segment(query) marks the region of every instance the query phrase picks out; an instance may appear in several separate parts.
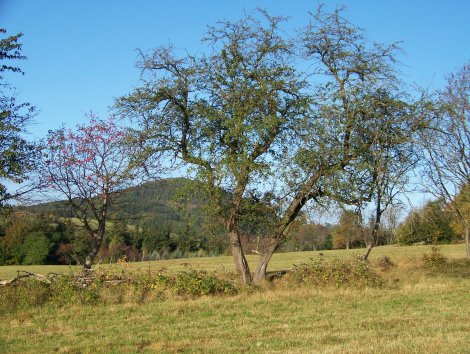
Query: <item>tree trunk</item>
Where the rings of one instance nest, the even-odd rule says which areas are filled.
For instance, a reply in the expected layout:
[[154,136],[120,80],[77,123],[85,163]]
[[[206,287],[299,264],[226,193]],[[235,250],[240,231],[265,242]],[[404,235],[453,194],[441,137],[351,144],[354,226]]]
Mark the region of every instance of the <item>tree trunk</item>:
[[239,235],[236,231],[230,231],[229,233],[230,247],[235,266],[238,274],[240,278],[240,282],[243,284],[251,283],[252,279],[250,269],[242,248]]
[[256,269],[254,275],[253,281],[256,285],[260,283],[266,279],[267,266],[273,254],[276,250],[278,248],[279,244],[278,240],[274,238],[270,240],[269,244],[260,255],[259,261]]
[[366,244],[367,248],[365,253],[363,254],[362,258],[363,260],[367,260],[370,253],[372,249],[378,242],[378,237],[380,225],[381,217],[384,210],[381,207],[381,202],[382,198],[381,197],[380,189],[377,198],[377,202],[376,206],[375,215],[374,225],[370,236],[370,241],[369,239],[368,243],[366,239]]
[[102,241],[103,241],[104,231],[103,232],[99,232],[93,235],[93,244],[92,249],[88,254],[86,257],[83,269],[90,270],[95,258],[101,247]]
[[380,223],[376,221],[374,222],[374,226],[369,240],[366,240],[366,245],[367,247],[365,252],[362,257],[363,260],[367,260],[370,253],[372,249],[376,243],[378,233],[380,225]]
[[367,260],[370,253],[373,247],[373,243],[369,243],[367,246],[366,250],[362,257],[363,260]]

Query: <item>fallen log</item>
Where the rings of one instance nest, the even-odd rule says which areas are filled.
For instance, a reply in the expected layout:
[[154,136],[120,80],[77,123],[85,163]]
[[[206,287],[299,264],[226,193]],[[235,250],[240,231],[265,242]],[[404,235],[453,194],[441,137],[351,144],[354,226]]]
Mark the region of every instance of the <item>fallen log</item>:
[[15,277],[9,280],[4,280],[0,281],[0,286],[7,286],[12,284],[22,279],[29,278],[37,279],[36,280],[47,284],[51,284],[51,279],[55,278],[58,274],[52,273],[45,275],[33,273],[26,271],[19,271],[16,273],[19,273]]

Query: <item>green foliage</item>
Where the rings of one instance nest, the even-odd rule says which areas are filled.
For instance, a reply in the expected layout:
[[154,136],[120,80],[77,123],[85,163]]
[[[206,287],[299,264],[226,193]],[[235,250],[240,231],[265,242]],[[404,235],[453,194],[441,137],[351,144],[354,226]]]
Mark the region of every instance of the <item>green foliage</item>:
[[99,299],[98,288],[97,284],[89,284],[92,286],[84,286],[76,281],[76,276],[72,275],[66,275],[58,278],[50,287],[50,302],[56,305],[63,306],[75,303],[85,305],[96,304]]
[[211,275],[204,271],[199,271],[192,269],[192,270],[181,272],[176,276],[175,287],[178,294],[185,294],[197,296],[223,294],[233,295],[238,292],[238,288],[234,283],[224,280],[219,279],[215,276]]
[[326,286],[345,287],[379,287],[383,285],[383,280],[378,273],[376,273],[367,261],[363,261],[360,257],[344,258],[331,258],[320,257],[316,258],[312,258],[309,263],[304,263],[299,265],[295,265],[287,275],[286,280],[295,284],[300,284],[310,286],[322,287]]
[[13,312],[20,309],[27,309],[36,306],[40,306],[46,304],[51,300],[52,291],[49,285],[33,279],[28,280],[16,284],[0,288],[0,314],[4,313]]
[[5,265],[6,260],[5,258],[5,254],[2,246],[0,244],[0,266]]
[[345,248],[347,249],[362,246],[364,242],[364,231],[365,231],[358,214],[352,210],[343,210],[340,215],[339,224],[334,227],[332,233],[332,243],[334,249]]
[[283,251],[303,251],[318,250],[331,249],[331,229],[327,226],[314,223],[294,223],[289,231],[287,238],[287,242],[281,246]]
[[[453,215],[451,225],[456,234],[463,238],[465,234],[465,219],[468,223],[470,219],[470,183],[468,183],[462,187],[457,194],[454,199],[454,203],[448,207],[453,211]],[[461,216],[459,217],[456,211],[458,210]]]
[[4,287],[0,287],[0,313],[14,311],[18,309],[49,304],[60,307],[75,304],[88,305],[126,303],[143,303],[151,301],[160,301],[169,296],[176,297],[190,295],[195,297],[210,295],[235,295],[240,291],[233,281],[220,278],[205,271],[192,270],[181,272],[176,275],[167,275],[164,269],[156,271],[141,273],[130,273],[125,268],[121,268],[121,272],[112,272],[99,269],[91,273],[85,273],[62,275],[52,280],[51,284],[42,283],[34,279],[25,279]]
[[47,259],[52,246],[51,240],[46,236],[44,232],[39,231],[35,231],[26,235],[24,240],[20,248],[21,255],[20,258],[22,259],[21,263],[27,265],[40,264],[44,264]]
[[15,211],[3,219],[3,237],[0,236],[0,247],[2,250],[5,264],[44,264],[50,262],[54,263],[60,245],[70,241],[70,229],[59,219],[49,215],[41,214],[34,214],[22,211]]
[[71,236],[70,243],[72,247],[72,251],[70,253],[70,260],[74,261],[71,263],[81,264],[90,250],[90,238],[88,233],[84,230],[80,228],[81,229],[75,229]]
[[[35,115],[35,108],[28,103],[17,103],[15,97],[15,93],[14,89],[4,81],[3,72],[13,72],[22,73],[21,69],[9,61],[18,60],[23,60],[27,58],[21,54],[22,44],[18,42],[22,34],[0,38],[0,143],[0,179],[20,183],[26,179],[29,172],[34,168],[38,150],[35,145],[25,139],[22,135],[27,125]],[[5,186],[0,183],[0,210],[6,207],[8,201],[16,196],[8,193]],[[5,34],[7,30],[0,28],[0,34]]]
[[452,220],[448,214],[444,212],[441,201],[432,201],[427,203],[424,207],[410,213],[404,222],[398,227],[397,233],[398,243],[408,245],[421,242],[430,243],[448,243],[457,237],[451,226],[451,220]]

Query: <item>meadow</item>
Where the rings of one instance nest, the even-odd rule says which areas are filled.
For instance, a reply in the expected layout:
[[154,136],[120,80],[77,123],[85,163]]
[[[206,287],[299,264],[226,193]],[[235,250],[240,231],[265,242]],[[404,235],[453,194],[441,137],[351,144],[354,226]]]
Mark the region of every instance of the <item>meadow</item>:
[[[3,312],[0,316],[0,352],[33,353],[62,352],[66,353],[209,352],[219,353],[230,352],[334,353],[338,352],[359,353],[470,353],[470,266],[465,257],[465,245],[440,246],[440,253],[446,258],[444,262],[424,261],[423,254],[430,254],[430,246],[394,246],[378,247],[372,251],[370,265],[384,280],[383,286],[375,287],[293,285],[282,278],[258,288],[248,287],[233,295],[199,296],[172,296],[139,303],[134,302],[62,305],[46,304]],[[98,266],[116,272],[123,268],[130,272],[142,272],[165,268],[168,273],[176,273],[191,268],[229,274],[233,268],[231,257],[213,257]],[[345,259],[363,250],[333,251],[287,253],[275,255],[270,266],[271,271],[280,271],[319,257]],[[36,272],[71,272],[69,267],[38,266],[0,267],[0,279],[6,279],[15,275],[18,269]],[[257,258],[253,256],[248,258],[253,267]]]

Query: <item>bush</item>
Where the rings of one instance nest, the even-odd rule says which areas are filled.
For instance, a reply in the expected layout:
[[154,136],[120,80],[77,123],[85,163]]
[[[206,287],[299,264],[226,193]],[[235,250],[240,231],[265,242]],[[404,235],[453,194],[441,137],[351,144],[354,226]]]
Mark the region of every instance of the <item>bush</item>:
[[5,254],[2,246],[0,243],[0,266],[5,265],[6,260],[5,259]]
[[4,286],[0,288],[0,314],[14,311],[20,309],[42,305],[50,301],[51,297],[51,290],[49,285],[33,279],[29,279],[9,286]]
[[319,286],[330,286],[341,287],[345,286],[352,287],[379,287],[383,285],[383,280],[372,268],[368,262],[363,260],[359,257],[354,257],[346,259],[330,258],[319,257],[319,258],[312,258],[309,263],[295,265],[283,279],[289,283]]
[[426,265],[433,268],[441,265],[445,264],[447,260],[445,256],[440,252],[440,248],[438,246],[434,245],[431,248],[431,252],[423,255],[423,260]]
[[233,295],[238,292],[237,286],[233,283],[219,279],[214,276],[208,274],[207,272],[194,270],[184,272],[180,272],[176,277],[175,288],[178,294],[198,295],[199,296],[203,295],[226,294]]
[[88,284],[91,286],[81,286],[74,275],[66,275],[58,278],[58,280],[53,283],[50,288],[51,294],[51,302],[57,305],[79,304],[86,305],[96,304],[100,300],[98,283]]
[[91,272],[58,276],[51,280],[51,284],[43,283],[33,279],[23,279],[7,286],[0,287],[0,313],[14,311],[19,308],[41,305],[49,303],[55,306],[64,306],[72,304],[90,305],[101,304],[142,303],[154,301],[160,301],[170,296],[189,295],[193,296],[214,295],[234,295],[239,291],[234,282],[220,279],[206,272],[193,270],[182,272],[175,276],[167,275],[164,270],[135,274],[130,273],[123,269],[120,273],[97,270]]

